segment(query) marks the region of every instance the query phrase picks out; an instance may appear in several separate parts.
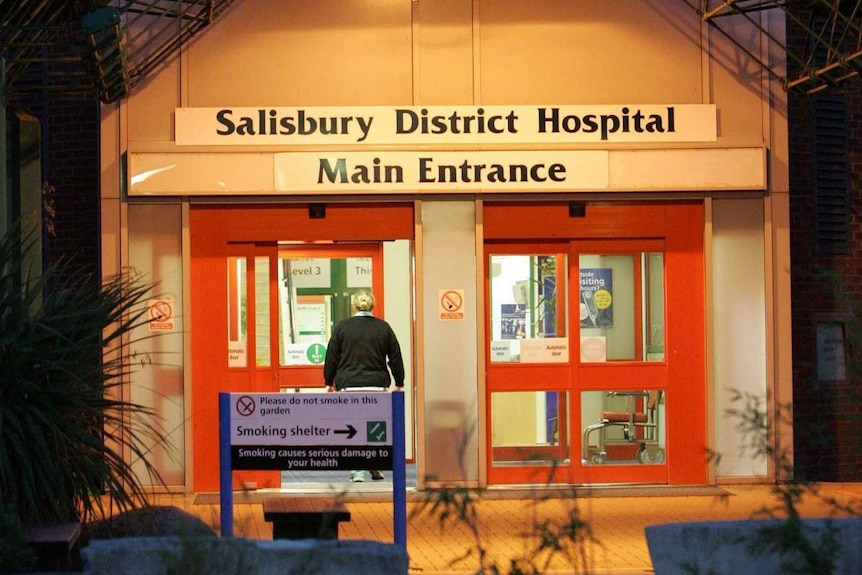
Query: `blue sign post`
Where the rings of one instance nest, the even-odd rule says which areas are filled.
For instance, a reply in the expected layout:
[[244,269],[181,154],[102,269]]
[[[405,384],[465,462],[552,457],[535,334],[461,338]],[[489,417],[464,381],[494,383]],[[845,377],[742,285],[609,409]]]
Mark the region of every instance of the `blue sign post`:
[[407,551],[407,541],[406,528],[407,524],[406,505],[406,468],[405,464],[406,458],[405,435],[405,405],[403,392],[396,392],[392,394],[393,450],[393,507],[394,539],[395,543],[402,546]]
[[395,542],[406,549],[406,491],[404,397],[403,392],[377,393],[322,394],[253,394],[219,393],[219,432],[221,528],[222,536],[233,537],[233,497],[232,472],[236,469],[349,470],[364,466],[376,469],[390,469],[393,473],[393,517]]
[[220,497],[220,524],[222,536],[233,537],[233,499],[232,476],[230,424],[231,393],[219,393],[219,449]]

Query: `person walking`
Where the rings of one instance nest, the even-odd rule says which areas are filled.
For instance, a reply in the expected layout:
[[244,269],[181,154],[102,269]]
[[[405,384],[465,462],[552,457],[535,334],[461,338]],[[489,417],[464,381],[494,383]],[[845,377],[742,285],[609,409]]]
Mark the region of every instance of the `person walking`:
[[[396,391],[403,391],[405,372],[400,346],[395,333],[387,322],[373,315],[375,300],[371,291],[361,290],[351,295],[351,303],[356,315],[338,322],[327,346],[324,364],[324,377],[327,391],[377,391],[389,389],[394,379]],[[352,471],[350,480],[355,483],[364,481],[365,471]],[[383,473],[379,470],[370,470],[371,480],[384,480]]]

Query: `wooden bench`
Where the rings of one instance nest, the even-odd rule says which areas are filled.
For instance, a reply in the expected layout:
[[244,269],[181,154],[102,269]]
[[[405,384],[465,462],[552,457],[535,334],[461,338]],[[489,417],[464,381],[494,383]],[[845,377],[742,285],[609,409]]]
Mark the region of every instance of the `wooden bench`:
[[37,565],[38,569],[57,570],[68,570],[76,565],[80,561],[78,542],[81,532],[81,525],[77,523],[64,523],[27,524],[22,527],[25,539],[33,548],[37,558]]
[[310,538],[327,539],[338,539],[338,528],[340,522],[351,520],[351,514],[342,504],[334,503],[324,498],[295,497],[267,498],[263,502],[264,520],[273,524],[273,539],[306,539]]

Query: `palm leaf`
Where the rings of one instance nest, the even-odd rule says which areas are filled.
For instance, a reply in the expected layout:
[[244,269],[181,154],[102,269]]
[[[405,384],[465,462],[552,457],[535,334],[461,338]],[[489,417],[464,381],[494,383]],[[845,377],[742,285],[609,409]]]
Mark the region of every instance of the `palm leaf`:
[[51,263],[40,276],[20,270],[21,252],[32,248],[31,242],[7,235],[0,244],[0,506],[11,505],[23,521],[56,521],[85,520],[105,516],[107,502],[121,511],[146,504],[146,492],[130,461],[142,460],[148,479],[162,483],[157,470],[147,461],[146,455],[154,443],[164,443],[152,409],[131,402],[124,397],[124,386],[133,366],[126,355],[133,329],[147,322],[146,300],[153,287],[125,272],[102,282],[98,277],[82,273],[69,262]]

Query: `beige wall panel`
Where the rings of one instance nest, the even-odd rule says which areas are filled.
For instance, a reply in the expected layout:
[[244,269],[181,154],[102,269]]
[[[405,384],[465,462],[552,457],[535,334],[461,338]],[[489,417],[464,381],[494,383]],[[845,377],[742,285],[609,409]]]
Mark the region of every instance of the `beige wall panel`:
[[536,0],[528,2],[483,2],[481,6],[481,96],[483,104],[522,103],[562,103],[585,104],[626,103],[702,103],[701,55],[699,42],[700,24],[696,14],[681,2],[652,0],[598,0],[590,1]]
[[123,171],[120,155],[125,146],[121,132],[121,113],[119,104],[101,106],[100,141],[99,153],[100,161],[100,196],[104,199],[117,199],[121,197],[120,188]]
[[414,3],[418,24],[416,53],[417,69],[415,105],[428,105],[473,104],[473,54],[472,31],[473,19],[472,2],[468,0],[428,0]]
[[740,410],[743,406],[733,400],[735,392],[765,399],[767,390],[766,294],[763,263],[765,255],[763,228],[763,201],[756,199],[718,199],[713,201],[713,256],[712,267],[714,282],[713,294],[714,388],[715,403],[712,407],[715,424],[714,449],[721,457],[716,463],[716,475],[721,476],[750,476],[763,475],[766,471],[766,460],[740,449],[752,439],[738,430],[739,418],[728,416],[728,410]]
[[159,69],[158,73],[149,74],[145,82],[135,88],[128,100],[128,139],[133,142],[171,142],[174,138],[174,126],[173,122],[174,110],[179,104],[179,88],[180,68],[179,59],[175,58],[168,61],[167,65]]
[[179,195],[184,193],[214,195],[246,194],[268,192],[274,189],[274,177],[273,156],[269,154],[202,153],[190,154],[143,154],[131,153],[129,157],[130,195],[147,195],[167,192]]
[[767,171],[765,153],[762,148],[712,148],[708,149],[637,150],[614,150],[609,153],[609,189],[626,190],[659,190],[670,191],[676,189],[718,190],[764,190],[767,184]]
[[[425,447],[424,460],[426,474],[443,483],[478,480],[479,471],[479,433],[477,429],[478,379],[477,312],[475,205],[472,201],[422,201],[422,249],[423,275],[420,287],[424,306],[423,312],[424,370],[422,377],[424,396]],[[464,320],[448,320],[440,317],[440,290],[464,289]]]
[[262,0],[243,0],[192,44],[189,54],[189,106],[324,105],[357,105],[408,104],[412,102],[412,51],[411,2],[400,0],[346,0],[335,2],[315,0],[266,1]]
[[[763,131],[762,74],[765,73],[757,62],[743,54],[720,34],[713,30],[710,34],[710,42],[712,46],[712,59],[710,65],[710,83],[712,87],[712,99],[719,111],[718,137],[723,138],[745,136],[751,136],[763,139]],[[736,25],[739,29],[730,33],[736,38],[753,38],[752,45],[747,48],[754,54],[760,54],[760,48],[757,41],[759,37],[751,25],[739,20]],[[727,20],[722,20],[722,28],[730,28],[732,20],[729,16]]]

